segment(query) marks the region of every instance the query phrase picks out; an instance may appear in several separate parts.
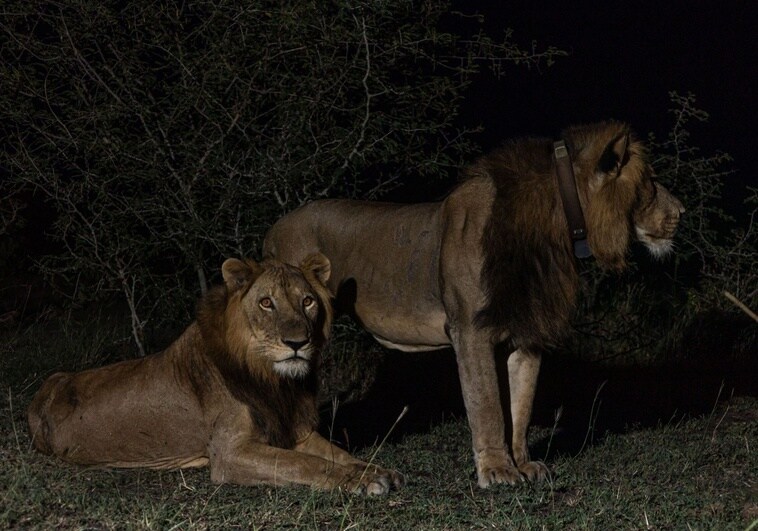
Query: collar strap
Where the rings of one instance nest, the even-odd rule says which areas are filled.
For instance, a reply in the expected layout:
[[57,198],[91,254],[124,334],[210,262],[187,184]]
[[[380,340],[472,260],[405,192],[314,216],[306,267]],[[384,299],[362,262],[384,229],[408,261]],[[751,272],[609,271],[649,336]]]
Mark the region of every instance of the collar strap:
[[586,258],[592,255],[587,242],[587,230],[579,199],[571,161],[565,142],[561,140],[553,143],[553,154],[558,180],[559,190],[574,249],[574,255],[578,258]]

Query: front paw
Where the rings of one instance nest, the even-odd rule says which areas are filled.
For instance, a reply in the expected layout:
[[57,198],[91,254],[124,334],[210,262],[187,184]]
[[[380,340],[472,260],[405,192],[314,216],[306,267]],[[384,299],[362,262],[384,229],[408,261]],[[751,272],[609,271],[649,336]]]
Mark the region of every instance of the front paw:
[[367,465],[357,464],[353,466],[354,473],[347,487],[352,493],[374,496],[386,495],[392,488],[397,489],[401,488],[405,483],[404,475],[394,470],[386,469],[373,465]]
[[529,461],[517,467],[519,470],[528,481],[533,482],[540,482],[550,477],[550,472],[548,467],[541,461]]
[[398,490],[405,485],[405,479],[403,474],[395,470],[377,467],[379,474],[387,478],[390,484],[393,489]]
[[515,465],[512,459],[507,453],[505,449],[498,449],[489,448],[475,453],[475,458],[478,481],[478,485],[483,488],[486,488],[499,483],[506,483],[510,485],[514,485],[524,480],[519,470]]

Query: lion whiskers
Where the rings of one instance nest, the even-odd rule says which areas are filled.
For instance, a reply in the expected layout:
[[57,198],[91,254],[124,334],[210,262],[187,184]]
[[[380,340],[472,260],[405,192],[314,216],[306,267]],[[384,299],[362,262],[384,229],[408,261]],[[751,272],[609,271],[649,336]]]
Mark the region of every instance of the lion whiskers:
[[305,377],[310,371],[310,361],[304,358],[291,358],[275,362],[273,368],[276,373],[283,377],[298,379]]
[[282,346],[267,344],[267,342],[259,342],[251,341],[246,358],[249,368],[265,372],[273,371],[279,377],[299,379],[305,377],[312,369],[311,360],[315,351],[315,347],[311,345],[297,351],[296,358],[292,349]]
[[274,346],[270,346],[264,350],[264,355],[270,358],[272,362],[272,367],[275,373],[282,377],[299,379],[304,377],[311,371],[311,360],[314,348],[310,345],[297,351],[297,355],[289,348],[281,348]]
[[638,226],[636,226],[635,230],[638,240],[643,243],[653,257],[658,260],[661,260],[668,256],[674,249],[675,245],[673,239],[654,238],[646,231]]

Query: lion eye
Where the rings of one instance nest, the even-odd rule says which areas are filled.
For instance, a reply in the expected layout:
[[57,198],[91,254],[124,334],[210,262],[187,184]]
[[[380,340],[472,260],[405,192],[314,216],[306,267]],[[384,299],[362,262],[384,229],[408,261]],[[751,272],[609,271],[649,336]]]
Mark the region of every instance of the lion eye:
[[259,302],[259,306],[264,309],[269,310],[273,308],[273,301],[268,297],[263,297]]
[[303,299],[302,303],[304,308],[310,308],[315,302],[315,301],[312,297],[308,296],[307,296]]

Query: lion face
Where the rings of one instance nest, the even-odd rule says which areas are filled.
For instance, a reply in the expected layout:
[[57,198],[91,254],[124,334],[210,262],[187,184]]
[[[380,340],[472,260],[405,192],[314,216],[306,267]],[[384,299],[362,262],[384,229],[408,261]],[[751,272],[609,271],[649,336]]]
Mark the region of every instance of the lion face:
[[642,242],[654,257],[661,258],[667,255],[673,248],[673,238],[677,228],[680,216],[685,210],[681,202],[664,187],[658,183],[648,181],[646,186],[640,189],[639,206],[633,211],[633,219],[635,231],[638,241]]
[[683,204],[664,187],[653,180],[654,172],[648,161],[645,146],[633,136],[626,124],[614,122],[575,127],[567,133],[576,151],[580,174],[589,169],[587,183],[589,195],[587,210],[589,241],[592,250],[600,265],[609,269],[622,270],[626,265],[626,255],[632,239],[636,239],[645,245],[654,258],[663,258],[673,249],[673,237],[676,231],[680,216],[684,211]]
[[227,312],[234,312],[238,319],[228,320],[235,329],[233,334],[238,347],[234,348],[243,359],[247,366],[270,369],[281,377],[302,378],[311,370],[314,359],[327,338],[330,318],[329,297],[325,285],[330,269],[328,259],[319,253],[306,258],[299,268],[275,261],[265,262],[259,265],[253,262],[230,259],[223,263],[222,271],[230,296]]

